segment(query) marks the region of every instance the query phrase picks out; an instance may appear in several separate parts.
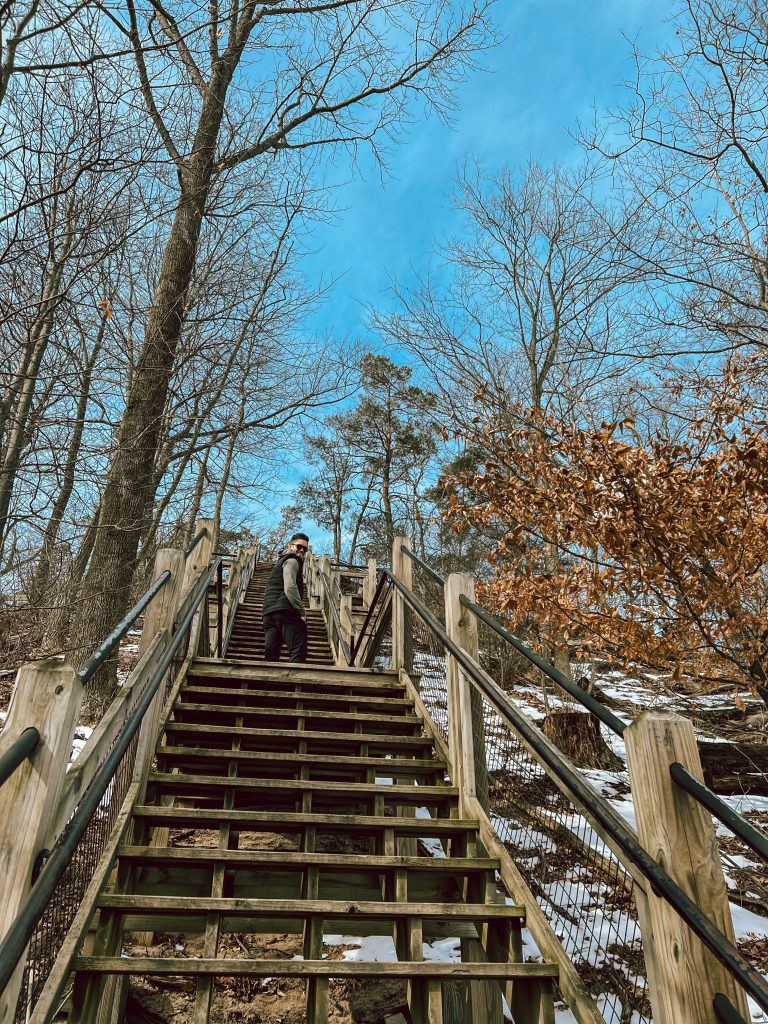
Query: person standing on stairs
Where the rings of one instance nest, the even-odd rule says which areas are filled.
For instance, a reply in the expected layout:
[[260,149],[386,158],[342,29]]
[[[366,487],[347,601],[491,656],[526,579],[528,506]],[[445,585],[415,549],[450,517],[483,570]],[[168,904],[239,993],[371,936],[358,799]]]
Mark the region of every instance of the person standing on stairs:
[[289,662],[307,662],[307,633],[306,612],[303,601],[304,597],[303,562],[308,549],[309,539],[305,533],[294,533],[285,550],[278,559],[266,583],[263,606],[263,620],[265,639],[265,661],[279,661],[283,644],[287,645]]

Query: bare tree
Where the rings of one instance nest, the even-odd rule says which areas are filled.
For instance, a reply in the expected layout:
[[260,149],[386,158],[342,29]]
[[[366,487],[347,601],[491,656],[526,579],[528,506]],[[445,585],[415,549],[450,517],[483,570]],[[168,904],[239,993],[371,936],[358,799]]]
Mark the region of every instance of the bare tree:
[[[416,0],[310,3],[299,8],[270,3],[210,3],[203,18],[197,4],[150,2],[141,10],[130,0],[121,9],[104,5],[103,12],[133,46],[143,101],[178,176],[178,197],[103,496],[101,522],[84,585],[86,598],[75,617],[73,638],[86,654],[95,637],[111,628],[126,606],[137,547],[153,505],[155,482],[153,467],[204,224],[217,212],[212,205],[216,185],[236,178],[248,161],[310,154],[320,146],[355,146],[395,132],[404,115],[408,99],[419,92],[434,104],[447,103],[449,84],[473,61],[478,49],[488,42],[487,0]],[[166,52],[149,51],[157,29],[174,45]],[[268,78],[261,77],[267,62]]]
[[414,289],[395,286],[396,306],[390,314],[372,313],[373,326],[385,337],[406,347],[422,365],[431,386],[441,395],[444,417],[471,431],[472,420],[483,405],[508,410],[558,410],[565,415],[613,389],[615,378],[626,374],[633,362],[634,339],[627,332],[626,303],[639,272],[616,257],[623,251],[619,240],[634,229],[631,215],[621,209],[607,210],[596,197],[600,184],[597,170],[589,165],[567,172],[534,164],[517,174],[508,170],[487,181],[478,166],[468,163],[460,177],[455,204],[466,216],[466,231],[439,247],[443,265],[439,279],[425,278]]
[[584,134],[588,145],[612,157],[625,189],[633,191],[635,204],[644,207],[648,228],[626,252],[625,259],[635,261],[652,282],[643,306],[647,322],[657,334],[660,355],[716,357],[739,349],[765,349],[768,323],[768,220],[765,209],[768,181],[768,98],[766,94],[768,11],[754,0],[686,0],[675,18],[674,44],[652,57],[635,54],[637,71],[630,102],[609,122]]

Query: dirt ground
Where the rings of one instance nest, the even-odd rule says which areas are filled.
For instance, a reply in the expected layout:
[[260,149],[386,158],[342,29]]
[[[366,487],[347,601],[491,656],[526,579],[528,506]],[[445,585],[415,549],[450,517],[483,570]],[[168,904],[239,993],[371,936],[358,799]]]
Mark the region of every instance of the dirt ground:
[[[224,976],[215,982],[209,1024],[303,1024],[306,1020],[306,1001],[303,980],[231,977]],[[407,1017],[405,984],[399,980],[365,981],[349,980],[331,981],[329,988],[329,1024],[378,1024],[399,1013]],[[194,1018],[195,981],[186,977],[131,979],[125,1024],[192,1024]],[[300,935],[280,935],[224,934],[220,944],[220,954],[225,957],[277,960],[293,960],[302,954],[302,940]],[[202,935],[180,934],[155,934],[155,945],[149,947],[124,942],[123,950],[126,955],[166,957],[184,959],[203,956]],[[269,833],[241,833],[239,849],[292,850],[299,848],[297,836]],[[332,835],[320,835],[316,844],[317,852],[345,851],[350,853],[369,852],[367,839],[343,840]],[[171,832],[170,843],[178,847],[216,845],[218,834],[208,830],[181,831]],[[331,960],[343,960],[345,951],[357,948],[353,945],[324,945],[324,956]]]
[[[306,1020],[306,1003],[303,980],[244,978],[223,976],[215,982],[209,1024],[303,1024]],[[362,982],[354,980],[331,981],[329,991],[329,1021],[333,1024],[377,1024],[398,1013],[406,1014],[404,982],[390,980]],[[192,979],[165,977],[132,980],[126,1024],[173,1022],[173,1024],[194,1024],[195,984]],[[280,960],[291,960],[301,953],[301,938],[297,936],[274,936],[262,938],[248,935],[225,935],[220,950],[226,957]],[[186,935],[157,935],[158,943],[147,950],[150,955],[184,958],[201,955],[202,939]],[[341,960],[345,950],[355,947],[326,945],[325,951],[329,960]],[[146,947],[135,948],[125,947],[136,955],[143,955]]]

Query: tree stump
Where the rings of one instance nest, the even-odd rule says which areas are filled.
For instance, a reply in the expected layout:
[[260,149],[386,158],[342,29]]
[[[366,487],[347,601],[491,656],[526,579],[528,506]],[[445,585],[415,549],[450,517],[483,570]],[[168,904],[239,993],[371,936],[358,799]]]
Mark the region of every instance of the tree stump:
[[543,721],[543,732],[557,747],[564,754],[580,767],[608,770],[619,770],[624,767],[623,762],[610,749],[601,735],[599,719],[591,713],[580,711],[558,711],[546,716]]

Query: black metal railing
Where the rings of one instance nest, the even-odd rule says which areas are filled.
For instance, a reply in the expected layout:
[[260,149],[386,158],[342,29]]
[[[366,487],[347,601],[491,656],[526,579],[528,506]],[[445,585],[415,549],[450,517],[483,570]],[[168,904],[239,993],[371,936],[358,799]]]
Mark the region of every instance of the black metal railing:
[[[625,865],[645,879],[653,890],[670,904],[685,923],[721,963],[748,995],[752,997],[764,1011],[768,1011],[768,984],[734,945],[645,850],[630,828],[586,778],[566,760],[533,723],[516,708],[509,697],[481,667],[460,647],[451,640],[438,620],[424,603],[394,577],[393,584],[403,598],[442,645],[458,662],[472,686],[478,690],[493,713],[519,739],[550,778],[557,781],[557,791],[566,795],[573,806],[609,840],[612,848],[619,852]],[[612,863],[615,859],[607,846],[599,854]],[[580,842],[585,849],[593,844],[592,837],[586,836]],[[545,808],[553,793],[540,793]],[[721,1007],[728,1002],[724,997],[718,1002]],[[640,1016],[649,1019],[641,1010]]]
[[[218,567],[218,559],[197,584],[184,616],[150,676],[127,710],[125,721],[57,842],[30,894],[0,945],[0,992],[5,988],[26,951],[26,968],[15,1021],[22,1022],[41,993],[105,848],[133,779],[139,729],[147,710],[171,668],[174,676],[182,662],[194,614],[206,598],[209,584]],[[167,681],[163,698],[168,697],[173,679]]]
[[[352,658],[349,645],[343,635],[339,609],[340,601],[335,600],[334,589],[327,574],[320,571],[319,576],[321,587],[321,600],[329,632],[329,636],[335,660],[340,650],[348,666],[352,664]],[[340,591],[337,592],[340,598]]]
[[750,1024],[741,1015],[727,998],[722,994],[718,992],[713,1001],[713,1006],[717,1019],[720,1024]]
[[407,547],[404,544],[401,548],[402,552],[408,556],[418,567],[430,577],[432,581],[442,587],[445,585],[445,579],[433,569],[424,561]]
[[380,624],[380,616],[385,613],[385,608],[391,588],[391,581],[388,573],[382,571],[377,581],[377,585],[365,618],[359,631],[350,652],[350,666],[354,666],[365,643],[375,636]]
[[0,758],[0,787],[4,784],[24,761],[34,753],[40,743],[41,737],[37,727],[26,727]]
[[79,677],[83,684],[87,683],[102,666],[113,652],[119,643],[150,603],[172,576],[171,570],[165,570],[129,611],[121,621],[103,641],[78,673]]
[[187,547],[184,552],[185,559],[188,559],[191,554],[204,537],[208,536],[208,531],[207,527],[203,527],[196,535]]
[[501,637],[574,699],[592,713],[616,735],[622,735],[626,727],[625,723],[607,708],[552,665],[524,644],[508,630],[494,617],[464,595],[460,595],[460,603]]
[[[462,594],[459,601],[480,620],[586,709],[617,736],[623,735],[627,725],[600,702],[522,642],[496,618]],[[764,860],[768,860],[768,838],[712,791],[688,773],[682,765],[673,765],[670,770],[673,780],[705,807]],[[403,551],[435,581],[444,584],[443,579],[426,563],[404,546]]]
[[688,772],[684,766],[675,761],[670,767],[670,774],[675,783],[696,800],[765,861],[768,862],[768,837],[735,811],[718,796]]

